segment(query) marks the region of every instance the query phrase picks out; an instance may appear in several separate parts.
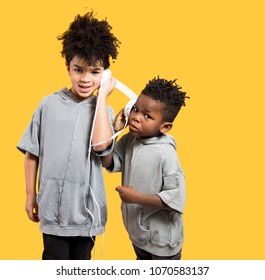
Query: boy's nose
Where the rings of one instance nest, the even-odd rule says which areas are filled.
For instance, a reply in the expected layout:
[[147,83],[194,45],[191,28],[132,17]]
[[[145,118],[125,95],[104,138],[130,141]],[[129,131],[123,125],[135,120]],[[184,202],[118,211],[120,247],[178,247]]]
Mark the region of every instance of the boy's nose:
[[87,82],[91,82],[91,75],[89,74],[83,74],[81,77],[81,81],[84,82],[89,83]]
[[134,113],[132,117],[132,120],[138,123],[140,122],[140,117],[138,113]]

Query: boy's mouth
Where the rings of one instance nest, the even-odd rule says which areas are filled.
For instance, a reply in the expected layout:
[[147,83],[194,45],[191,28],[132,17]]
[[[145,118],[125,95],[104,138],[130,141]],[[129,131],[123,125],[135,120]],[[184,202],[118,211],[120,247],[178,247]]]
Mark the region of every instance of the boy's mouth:
[[130,131],[135,132],[139,131],[139,130],[136,126],[131,123],[130,122],[129,127]]
[[90,90],[91,86],[86,86],[80,85],[78,86],[81,92],[86,92]]

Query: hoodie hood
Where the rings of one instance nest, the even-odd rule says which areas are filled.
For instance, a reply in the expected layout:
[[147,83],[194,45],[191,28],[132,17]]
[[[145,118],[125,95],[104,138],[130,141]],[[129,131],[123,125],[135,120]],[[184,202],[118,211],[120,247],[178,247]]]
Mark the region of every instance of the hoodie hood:
[[62,88],[60,91],[56,92],[61,98],[67,101],[70,101],[75,103],[86,104],[96,104],[96,96],[92,95],[92,96],[82,101],[81,101],[69,90],[65,87],[66,88]]
[[141,138],[137,138],[137,139],[141,144],[148,145],[155,145],[168,144],[172,145],[175,150],[176,148],[176,143],[174,139],[171,135],[167,134],[162,134],[161,136],[148,138],[146,139]]

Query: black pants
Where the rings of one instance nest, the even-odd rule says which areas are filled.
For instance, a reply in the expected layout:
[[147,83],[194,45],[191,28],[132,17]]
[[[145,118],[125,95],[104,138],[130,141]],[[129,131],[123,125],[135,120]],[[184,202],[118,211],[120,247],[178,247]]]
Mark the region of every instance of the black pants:
[[170,256],[160,256],[154,255],[146,251],[139,248],[133,244],[134,250],[137,256],[137,260],[180,260],[181,258],[181,249],[176,255]]
[[58,236],[43,234],[43,238],[44,250],[42,256],[42,260],[91,260],[91,252],[94,246],[95,237],[91,238],[92,237],[70,237]]

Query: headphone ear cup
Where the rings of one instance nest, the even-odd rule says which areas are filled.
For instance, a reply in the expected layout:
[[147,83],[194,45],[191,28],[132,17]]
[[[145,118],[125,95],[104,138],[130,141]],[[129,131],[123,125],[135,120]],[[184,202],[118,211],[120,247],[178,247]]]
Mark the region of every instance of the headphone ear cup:
[[136,102],[137,99],[131,99],[126,105],[124,109],[124,114],[126,118],[129,118],[130,113],[132,109],[132,108]]

